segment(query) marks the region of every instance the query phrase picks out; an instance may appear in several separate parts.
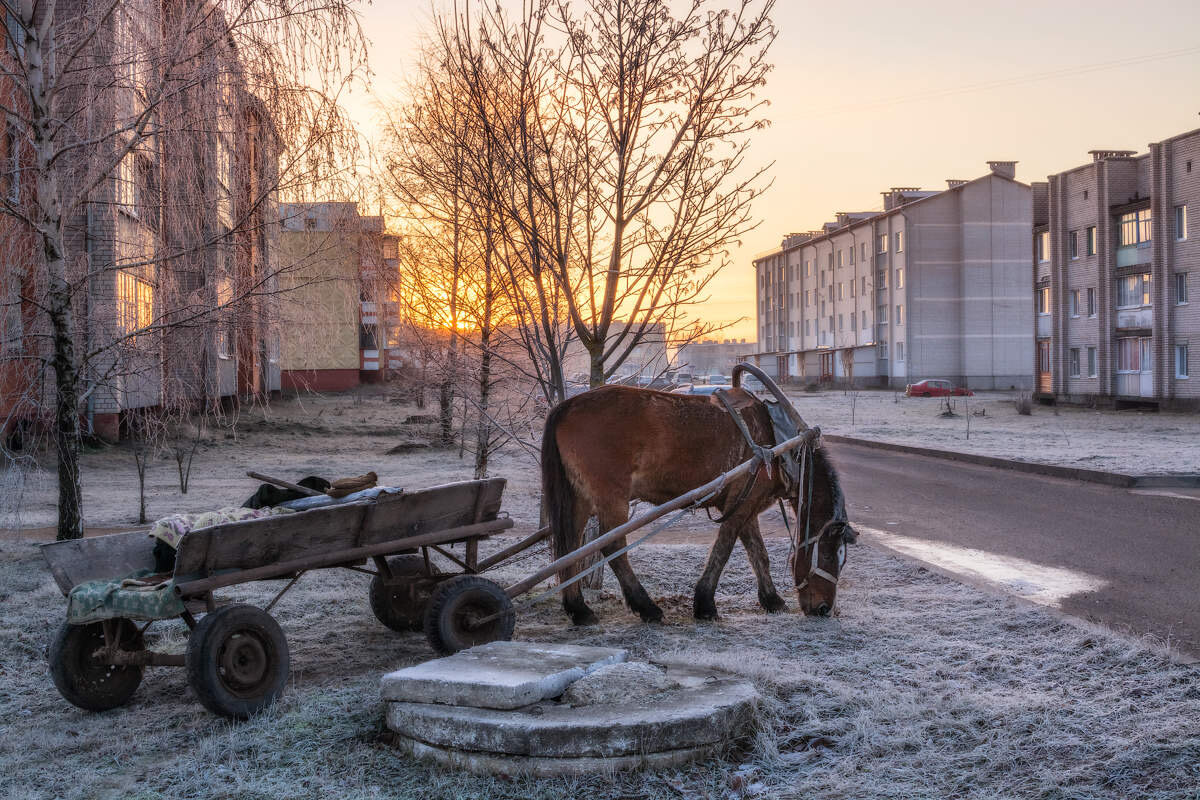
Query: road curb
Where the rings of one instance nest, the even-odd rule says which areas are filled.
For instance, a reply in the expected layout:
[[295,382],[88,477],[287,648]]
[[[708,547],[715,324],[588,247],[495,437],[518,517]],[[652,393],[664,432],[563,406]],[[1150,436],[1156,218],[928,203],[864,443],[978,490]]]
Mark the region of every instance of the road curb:
[[1133,475],[1081,468],[1027,462],[982,455],[920,447],[832,434],[822,434],[823,439],[833,442],[938,458],[1029,473],[1102,484],[1124,488],[1200,488],[1200,474],[1163,475]]

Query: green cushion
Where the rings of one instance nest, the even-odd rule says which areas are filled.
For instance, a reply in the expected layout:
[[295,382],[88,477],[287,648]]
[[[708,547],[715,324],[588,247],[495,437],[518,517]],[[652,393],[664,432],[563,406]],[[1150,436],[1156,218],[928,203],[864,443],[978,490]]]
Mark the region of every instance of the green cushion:
[[83,624],[105,619],[124,618],[149,621],[177,617],[185,611],[183,602],[174,591],[174,581],[167,581],[152,588],[122,588],[122,583],[128,579],[136,579],[151,574],[150,570],[143,569],[121,579],[84,582],[72,588],[68,596],[67,620],[72,624]]

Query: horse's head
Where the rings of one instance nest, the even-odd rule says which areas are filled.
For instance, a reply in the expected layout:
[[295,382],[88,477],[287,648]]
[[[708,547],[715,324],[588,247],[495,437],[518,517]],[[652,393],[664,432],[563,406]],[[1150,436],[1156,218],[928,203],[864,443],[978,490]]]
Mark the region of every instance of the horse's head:
[[812,476],[804,473],[798,495],[792,499],[797,522],[789,564],[795,581],[798,602],[805,615],[829,616],[834,609],[839,580],[846,561],[846,545],[857,542],[857,534],[847,519],[844,500],[834,468],[821,448],[814,448],[806,465]]

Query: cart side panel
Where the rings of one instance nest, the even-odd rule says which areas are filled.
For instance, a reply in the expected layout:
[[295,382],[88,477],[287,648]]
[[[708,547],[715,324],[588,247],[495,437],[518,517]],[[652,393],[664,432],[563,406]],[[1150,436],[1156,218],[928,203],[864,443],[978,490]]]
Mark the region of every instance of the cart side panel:
[[247,521],[229,523],[191,531],[181,542],[177,555],[175,573],[176,581],[226,570],[251,569],[313,555],[329,554],[355,547],[367,506],[363,503],[352,503]]
[[449,529],[496,519],[500,509],[506,479],[494,478],[450,484],[384,498],[369,507],[359,545],[370,545]]
[[41,546],[41,551],[59,588],[65,595],[75,586],[84,581],[120,578],[142,569],[154,569],[155,561],[153,553],[154,542],[145,531],[135,531],[52,543]]

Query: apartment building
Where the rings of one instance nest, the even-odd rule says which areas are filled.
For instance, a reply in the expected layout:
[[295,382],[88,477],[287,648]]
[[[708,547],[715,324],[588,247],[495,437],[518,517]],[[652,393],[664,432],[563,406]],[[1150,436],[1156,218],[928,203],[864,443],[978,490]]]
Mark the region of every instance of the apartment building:
[[730,375],[733,367],[744,355],[756,351],[756,344],[743,339],[705,340],[686,343],[675,352],[674,363],[679,370],[692,374],[696,379],[715,374]]
[[1189,231],[1189,212],[1200,208],[1200,129],[1149,144],[1149,152],[1093,149],[1090,162],[1050,176],[1046,183],[1034,184],[1033,272],[1036,318],[1036,392],[1043,399],[1076,402],[1146,403],[1186,407],[1200,407],[1200,377],[1192,378],[1200,366],[1200,306],[1189,301],[1200,289],[1200,245],[1193,222]]
[[[204,53],[178,64],[157,58],[177,5],[136,0],[98,14],[85,3],[62,0],[55,4],[55,35],[60,44],[82,34],[86,48],[69,89],[60,94],[61,114],[75,125],[61,135],[94,140],[89,146],[66,148],[52,170],[68,197],[74,188],[88,185],[85,202],[71,207],[64,224],[69,280],[76,289],[73,301],[74,350],[80,359],[85,431],[115,441],[129,412],[167,406],[182,409],[278,390],[278,368],[271,355],[272,331],[259,302],[237,303],[238,312],[221,313],[237,298],[271,292],[275,253],[274,200],[278,143],[273,122],[260,101],[245,88],[239,58],[218,11],[187,30],[195,42],[176,42],[180,51]],[[48,368],[48,322],[34,301],[45,288],[44,254],[17,212],[0,221],[5,260],[2,272],[4,349],[0,378],[0,428],[46,420],[53,403],[53,374]],[[37,202],[31,131],[14,113],[2,131],[0,173],[7,205],[17,210]],[[7,75],[20,75],[21,37],[6,33],[2,59]],[[129,119],[146,113],[153,133],[131,139]],[[3,17],[7,32],[18,28],[14,13]],[[179,86],[166,92],[160,85],[174,81]]]
[[868,386],[898,386],[924,378],[945,378],[979,389],[1030,387],[1029,361],[1033,358],[1031,292],[1028,277],[1028,236],[1032,216],[1030,187],[1015,180],[1015,161],[989,161],[989,172],[973,180],[948,180],[944,190],[895,187],[883,193],[883,211],[840,212],[819,230],[788,235],[779,248],[755,257],[759,351],[746,357],[780,379]]
[[381,379],[388,371],[401,365],[398,239],[385,233],[383,216],[363,216],[352,202],[281,203],[281,252],[285,265],[281,272],[281,383],[284,390],[336,391]]

